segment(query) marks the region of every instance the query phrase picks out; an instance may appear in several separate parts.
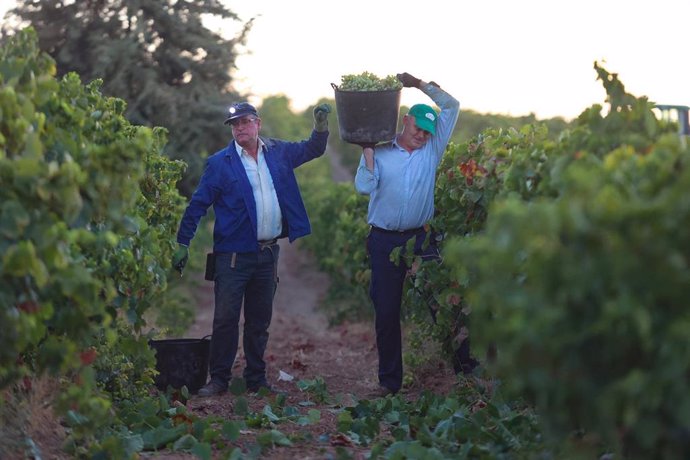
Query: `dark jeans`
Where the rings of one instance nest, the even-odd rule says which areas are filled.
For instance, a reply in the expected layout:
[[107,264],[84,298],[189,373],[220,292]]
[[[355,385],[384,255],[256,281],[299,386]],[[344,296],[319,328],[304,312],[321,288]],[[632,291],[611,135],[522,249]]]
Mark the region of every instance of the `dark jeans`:
[[236,356],[239,340],[239,321],[244,300],[244,319],[243,342],[246,364],[243,374],[248,386],[255,386],[267,384],[263,357],[269,337],[268,329],[271,323],[273,298],[277,287],[277,266],[280,246],[275,244],[255,253],[216,253],[215,276],[215,306],[210,353],[210,369],[211,381],[227,386],[232,376],[232,367]]
[[380,384],[395,392],[399,391],[402,385],[403,371],[401,327],[401,311],[402,291],[408,267],[404,262],[396,264],[390,261],[390,254],[397,247],[405,247],[408,240],[415,238],[414,254],[423,255],[425,259],[438,257],[438,250],[434,243],[422,250],[426,234],[422,228],[415,232],[400,233],[396,232],[386,233],[372,229],[367,239],[367,249],[370,257],[371,273],[370,295],[375,309],[375,326],[379,363],[378,375]]

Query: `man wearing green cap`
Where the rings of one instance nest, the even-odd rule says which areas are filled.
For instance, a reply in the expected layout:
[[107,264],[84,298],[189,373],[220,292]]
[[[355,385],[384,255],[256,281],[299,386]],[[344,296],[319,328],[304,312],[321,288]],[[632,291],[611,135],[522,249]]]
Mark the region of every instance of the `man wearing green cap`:
[[355,178],[355,188],[359,193],[369,195],[368,223],[372,227],[366,241],[371,267],[370,295],[375,309],[375,325],[379,362],[379,387],[374,396],[398,393],[402,385],[403,372],[400,315],[403,283],[409,267],[391,262],[390,255],[395,248],[404,248],[409,240],[415,238],[414,252],[424,258],[438,258],[438,251],[432,238],[428,238],[424,225],[434,216],[434,195],[436,171],[459,117],[459,102],[433,82],[427,83],[406,73],[396,75],[404,86],[417,88],[427,95],[441,109],[439,114],[427,104],[414,104],[402,119],[402,129],[393,140],[375,146],[370,144],[362,145],[363,153]]

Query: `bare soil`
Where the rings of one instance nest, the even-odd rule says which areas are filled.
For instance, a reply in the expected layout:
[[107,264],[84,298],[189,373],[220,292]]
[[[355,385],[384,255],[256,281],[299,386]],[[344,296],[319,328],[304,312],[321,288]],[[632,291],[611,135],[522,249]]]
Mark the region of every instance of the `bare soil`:
[[[266,356],[268,382],[277,390],[288,393],[294,389],[296,381],[323,378],[330,392],[334,394],[340,392],[363,394],[375,388],[377,357],[372,324],[348,323],[329,327],[326,316],[317,309],[325,297],[329,284],[328,277],[314,268],[314,262],[309,254],[294,244],[280,240],[279,283],[274,302],[274,310]],[[211,333],[213,313],[213,283],[207,283],[198,297],[205,302],[199,305],[196,320],[188,332],[188,337],[202,337]],[[238,355],[233,368],[233,375],[241,376],[245,361],[240,337]],[[279,379],[280,370],[294,377],[292,383]]]

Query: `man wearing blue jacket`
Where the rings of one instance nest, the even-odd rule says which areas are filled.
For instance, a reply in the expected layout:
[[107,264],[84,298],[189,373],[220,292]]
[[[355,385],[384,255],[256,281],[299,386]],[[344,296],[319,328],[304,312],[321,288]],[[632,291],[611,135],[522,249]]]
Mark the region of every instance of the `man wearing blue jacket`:
[[314,128],[309,139],[295,142],[260,137],[261,120],[255,107],[244,101],[230,106],[225,123],[230,125],[234,140],[224,149],[209,157],[201,179],[182,218],[177,236],[178,249],[173,258],[173,265],[181,274],[188,258],[188,247],[195,233],[199,221],[206,213],[209,206],[213,205],[215,215],[213,252],[215,260],[213,271],[215,306],[210,352],[210,381],[197,393],[201,396],[213,396],[226,392],[238,347],[240,313],[244,301],[244,319],[243,344],[246,362],[243,375],[250,393],[269,387],[266,377],[264,356],[272,314],[272,305],[278,279],[277,272],[279,250],[278,239],[287,237],[291,242],[312,232],[293,169],[304,163],[321,156],[325,151],[328,135],[327,116],[331,109],[327,103],[314,108]]

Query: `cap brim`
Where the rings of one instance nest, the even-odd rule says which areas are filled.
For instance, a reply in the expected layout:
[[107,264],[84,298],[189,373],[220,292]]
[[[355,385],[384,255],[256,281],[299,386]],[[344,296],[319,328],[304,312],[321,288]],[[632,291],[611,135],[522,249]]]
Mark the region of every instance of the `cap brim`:
[[224,124],[230,124],[231,121],[237,119],[247,116],[254,116],[258,118],[258,113],[256,112],[250,111],[246,111],[244,112],[240,112],[233,115],[225,119]]
[[418,128],[430,132],[433,136],[435,133],[435,124],[431,121],[425,118],[421,117],[415,117],[415,123]]
[[248,113],[237,113],[233,115],[226,118],[224,122],[224,124],[230,124],[231,121],[237,119],[247,116],[254,115],[254,114],[250,112]]

